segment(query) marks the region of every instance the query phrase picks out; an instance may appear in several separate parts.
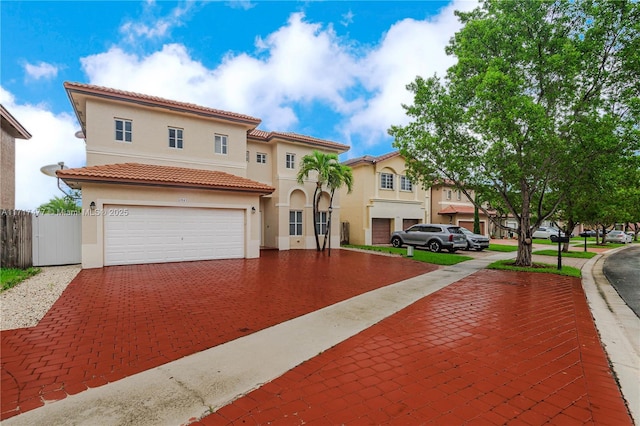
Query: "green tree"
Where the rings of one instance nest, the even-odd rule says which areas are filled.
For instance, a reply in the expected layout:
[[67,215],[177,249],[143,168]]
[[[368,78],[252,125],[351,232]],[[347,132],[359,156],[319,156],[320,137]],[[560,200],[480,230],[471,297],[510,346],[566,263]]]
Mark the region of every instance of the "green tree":
[[75,196],[66,195],[62,197],[55,196],[46,203],[43,204],[38,207],[38,211],[45,214],[75,213],[81,213],[81,207],[77,205]]
[[[578,182],[586,182],[585,173],[605,158],[614,164],[623,162],[639,149],[640,83],[640,3],[633,1],[598,2],[589,0],[508,2],[487,0],[470,13],[455,12],[465,26],[452,38],[446,52],[457,57],[457,63],[447,70],[446,77],[418,78],[407,87],[414,95],[414,104],[404,107],[411,120],[407,126],[393,126],[389,131],[407,163],[411,175],[427,184],[443,178],[452,181],[473,201],[464,188],[473,186],[483,197],[492,192],[500,196],[500,202],[517,221],[518,247],[516,266],[531,266],[531,236],[544,220],[551,218],[570,194],[566,189]],[[482,205],[477,207],[487,213]]]
[[[331,218],[333,209],[332,204],[335,191],[344,185],[351,191],[353,179],[351,169],[347,166],[340,164],[337,154],[329,154],[314,150],[311,154],[306,155],[302,158],[300,170],[298,171],[297,178],[298,183],[302,184],[312,173],[316,175],[316,186],[314,192],[313,201],[314,232],[317,251],[324,251],[326,246],[326,242],[330,235]],[[322,247],[319,240],[319,228],[317,225],[319,217],[319,204],[325,185],[330,193],[327,227]]]

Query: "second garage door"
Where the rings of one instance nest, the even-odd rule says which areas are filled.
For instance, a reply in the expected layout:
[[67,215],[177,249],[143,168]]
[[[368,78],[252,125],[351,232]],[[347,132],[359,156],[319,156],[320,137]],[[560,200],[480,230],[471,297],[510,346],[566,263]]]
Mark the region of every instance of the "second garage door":
[[104,241],[105,265],[118,265],[237,258],[243,258],[245,254],[244,210],[161,207],[123,206],[107,205],[104,209]]

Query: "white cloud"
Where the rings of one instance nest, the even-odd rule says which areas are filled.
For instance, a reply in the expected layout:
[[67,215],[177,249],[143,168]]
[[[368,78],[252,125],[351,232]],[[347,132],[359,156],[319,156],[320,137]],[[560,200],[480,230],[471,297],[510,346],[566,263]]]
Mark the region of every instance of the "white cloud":
[[91,83],[160,96],[253,115],[263,118],[266,127],[279,130],[290,130],[297,120],[293,111],[293,104],[322,101],[337,111],[346,112],[353,110],[355,104],[344,99],[341,92],[356,84],[354,76],[356,63],[339,41],[331,28],[323,29],[320,25],[305,22],[301,13],[292,14],[287,24],[264,39],[258,38],[255,44],[261,52],[260,58],[246,54],[228,55],[216,69],[208,69],[201,63],[192,59],[186,48],[179,44],[167,44],[160,50],[147,55],[130,54],[116,46],[103,53],[82,58],[81,63]]
[[[255,39],[256,53],[229,53],[213,70],[194,59],[186,47],[180,44],[167,44],[152,53],[138,54],[129,53],[119,47],[113,47],[106,52],[85,57],[81,61],[90,83],[170,98],[252,115],[263,119],[262,128],[268,130],[295,131],[300,124],[295,111],[301,108],[327,108],[345,118],[332,129],[327,129],[327,134],[338,132],[342,134],[342,143],[358,142],[349,155],[359,155],[377,144],[391,143],[386,131],[392,124],[404,124],[408,120],[400,104],[412,102],[411,94],[405,88],[417,75],[430,76],[435,73],[442,74],[454,61],[444,53],[444,47],[460,26],[453,14],[454,9],[469,10],[476,6],[476,2],[460,0],[443,9],[439,15],[426,20],[405,19],[394,24],[381,38],[379,43],[365,51],[353,47],[352,41],[338,37],[332,26],[311,22],[301,13],[292,13],[286,24],[270,34]],[[157,26],[158,35],[165,30]],[[174,17],[178,20],[182,16],[178,13]]]
[[39,79],[52,79],[56,77],[59,70],[57,66],[42,61],[37,64],[32,64],[28,63],[28,62],[24,64],[25,71],[28,77],[38,80]]
[[394,24],[384,36],[380,43],[361,63],[359,79],[369,92],[376,94],[369,99],[365,107],[351,116],[345,130],[346,136],[359,135],[362,139],[365,150],[386,137],[388,128],[392,125],[406,124],[408,119],[401,105],[413,103],[412,95],[405,86],[415,80],[416,76],[430,77],[435,74],[444,76],[447,68],[454,64],[455,59],[445,54],[444,48],[454,34],[462,27],[453,14],[454,10],[472,10],[477,3],[464,0],[449,5],[431,20],[423,20],[405,19]]
[[16,208],[26,210],[34,209],[54,197],[63,195],[57,187],[56,179],[45,175],[39,171],[42,166],[63,161],[70,167],[82,167],[85,163],[85,150],[83,140],[75,138],[74,134],[78,127],[75,117],[65,113],[61,114],[54,114],[44,105],[21,104],[17,102],[14,95],[0,86],[0,101],[31,135],[31,139],[26,140],[16,139],[16,148],[15,182],[16,188]]
[[148,0],[145,6],[145,12],[142,18],[136,21],[130,20],[121,25],[120,31],[124,36],[127,42],[134,43],[139,39],[160,39],[169,35],[172,28],[183,25],[183,20],[186,14],[192,9],[194,2],[192,1],[183,2],[178,6],[171,10],[171,12],[166,16],[158,18],[154,16],[152,12],[156,3],[152,0]]
[[225,3],[231,8],[238,9],[249,10],[256,6],[257,5],[249,0],[232,0]]

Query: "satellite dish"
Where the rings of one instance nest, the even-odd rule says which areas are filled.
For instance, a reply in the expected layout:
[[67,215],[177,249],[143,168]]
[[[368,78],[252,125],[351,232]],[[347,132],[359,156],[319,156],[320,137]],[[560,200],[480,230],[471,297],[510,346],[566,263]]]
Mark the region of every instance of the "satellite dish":
[[55,177],[57,177],[56,172],[58,170],[63,170],[68,169],[68,167],[64,165],[64,162],[60,162],[56,164],[47,165],[40,168],[40,171],[44,174],[48,176]]
[[85,136],[83,131],[82,130],[78,130],[80,131],[75,132],[75,137],[81,139],[85,139]]

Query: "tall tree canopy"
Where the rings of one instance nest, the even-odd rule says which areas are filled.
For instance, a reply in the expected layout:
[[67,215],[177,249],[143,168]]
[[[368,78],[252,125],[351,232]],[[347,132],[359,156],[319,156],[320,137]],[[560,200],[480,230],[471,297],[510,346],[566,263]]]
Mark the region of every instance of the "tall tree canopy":
[[[411,121],[405,126],[392,126],[389,132],[395,139],[395,144],[407,161],[410,176],[428,185],[441,178],[453,181],[460,189],[473,188],[486,199],[494,199],[499,209],[504,209],[518,221],[518,249],[516,265],[531,266],[531,234],[545,220],[551,217],[576,186],[589,187],[626,163],[637,167],[637,162],[629,161],[639,152],[640,82],[640,3],[633,1],[500,1],[486,0],[472,12],[456,14],[465,26],[452,38],[446,52],[457,57],[457,63],[449,68],[445,77],[418,78],[407,87],[414,95],[414,105],[403,106]],[[601,167],[601,173],[590,173],[594,167]]]

